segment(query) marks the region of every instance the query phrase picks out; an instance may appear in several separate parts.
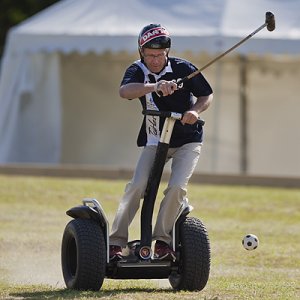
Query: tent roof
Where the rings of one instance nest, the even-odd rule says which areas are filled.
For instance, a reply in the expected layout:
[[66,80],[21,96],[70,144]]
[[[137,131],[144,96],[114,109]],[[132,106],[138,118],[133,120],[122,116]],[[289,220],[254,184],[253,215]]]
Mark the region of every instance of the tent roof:
[[300,19],[298,15],[300,10],[300,2],[292,0],[254,0],[250,1],[230,0],[171,0],[162,1],[158,0],[124,0],[107,1],[101,0],[63,0],[34,16],[12,29],[9,36],[9,45],[13,51],[56,51],[69,52],[74,51],[85,52],[92,51],[100,53],[107,50],[116,51],[136,51],[136,40],[138,33],[143,26],[150,23],[163,23],[172,34],[174,48],[178,51],[189,50],[215,52],[226,49],[255,30],[264,23],[266,10],[275,13],[276,25],[276,31],[270,32],[264,29],[257,34],[248,42],[239,47],[236,51],[244,53],[253,52],[262,54],[266,52],[295,54],[299,53],[300,37]]

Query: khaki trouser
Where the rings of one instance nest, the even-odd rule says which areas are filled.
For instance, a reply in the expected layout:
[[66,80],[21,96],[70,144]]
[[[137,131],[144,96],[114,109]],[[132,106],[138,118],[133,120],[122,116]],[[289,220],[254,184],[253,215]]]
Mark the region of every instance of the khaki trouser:
[[[169,244],[172,242],[171,233],[176,217],[183,202],[188,200],[186,198],[187,184],[194,170],[199,158],[201,149],[201,143],[189,143],[177,148],[169,148],[168,152],[167,161],[172,158],[171,173],[167,189],[164,192],[164,197],[160,205],[155,227],[153,233],[153,240],[161,240]],[[110,244],[125,247],[128,241],[128,228],[132,221],[140,205],[140,201],[143,197],[150,171],[155,158],[156,146],[145,146],[140,157],[134,174],[131,182],[127,184],[126,188],[115,217],[112,227],[110,238]]]

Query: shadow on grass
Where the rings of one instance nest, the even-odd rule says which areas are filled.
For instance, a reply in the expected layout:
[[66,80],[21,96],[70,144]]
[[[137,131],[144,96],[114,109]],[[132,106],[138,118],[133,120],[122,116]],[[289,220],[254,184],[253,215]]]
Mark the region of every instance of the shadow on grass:
[[30,300],[29,299],[35,300],[48,299],[66,299],[97,298],[111,297],[121,294],[128,294],[143,293],[152,295],[156,293],[163,293],[172,294],[177,292],[171,289],[151,288],[138,288],[130,288],[110,289],[100,290],[99,292],[89,291],[79,291],[66,289],[54,290],[27,291],[10,293],[10,296],[13,297]]

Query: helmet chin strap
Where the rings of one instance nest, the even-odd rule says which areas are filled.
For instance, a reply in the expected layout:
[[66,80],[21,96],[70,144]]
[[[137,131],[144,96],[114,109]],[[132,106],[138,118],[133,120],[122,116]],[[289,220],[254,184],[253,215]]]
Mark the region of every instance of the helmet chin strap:
[[159,74],[160,74],[163,69],[168,65],[168,61],[169,57],[168,58],[168,54],[167,52],[165,63],[162,69],[158,72],[156,73]]

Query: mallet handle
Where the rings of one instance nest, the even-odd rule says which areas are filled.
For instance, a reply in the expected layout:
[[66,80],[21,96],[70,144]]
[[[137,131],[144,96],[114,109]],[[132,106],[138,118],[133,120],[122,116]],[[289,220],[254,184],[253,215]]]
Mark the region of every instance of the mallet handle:
[[222,53],[209,62],[205,65],[196,71],[183,78],[177,82],[177,85],[179,85],[196,76],[197,75],[205,69],[229,53],[249,39],[269,24],[265,23],[251,33],[246,37],[230,48],[226,51]]

